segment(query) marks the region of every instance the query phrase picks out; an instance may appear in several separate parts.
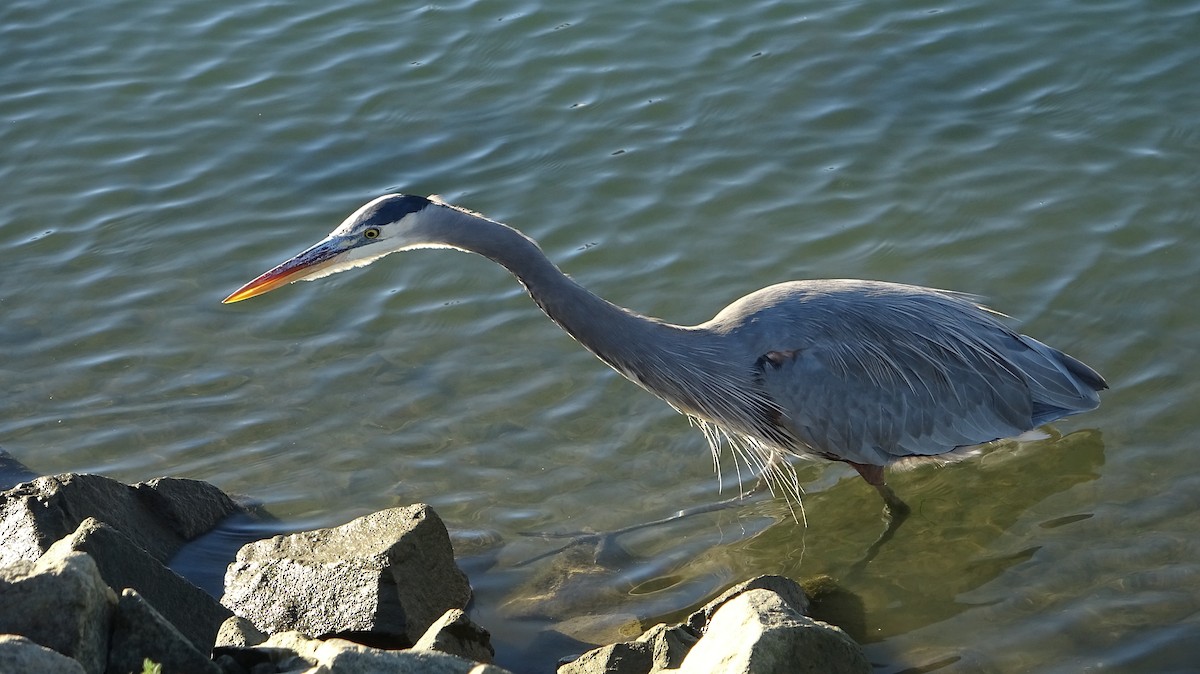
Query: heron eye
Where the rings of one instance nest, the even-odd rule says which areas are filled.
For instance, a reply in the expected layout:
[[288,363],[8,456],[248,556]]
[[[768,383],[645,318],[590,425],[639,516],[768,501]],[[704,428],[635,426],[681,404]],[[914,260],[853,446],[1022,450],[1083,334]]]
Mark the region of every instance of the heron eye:
[[364,238],[369,239],[375,239],[379,237],[381,232],[378,228],[369,228],[363,232]]

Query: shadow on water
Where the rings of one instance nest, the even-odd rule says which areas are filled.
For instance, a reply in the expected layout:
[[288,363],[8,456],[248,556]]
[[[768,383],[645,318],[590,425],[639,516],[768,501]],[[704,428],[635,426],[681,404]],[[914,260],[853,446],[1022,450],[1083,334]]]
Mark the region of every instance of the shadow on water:
[[[708,548],[696,544],[718,515],[666,521],[652,528],[631,527],[632,537],[595,535],[596,546],[620,546],[621,556],[595,546],[551,544],[558,552],[523,569],[491,568],[492,581],[510,588],[500,614],[508,621],[526,621],[526,629],[539,632],[516,657],[531,662],[564,654],[563,647],[630,639],[653,624],[679,622],[731,584],[756,575],[774,573],[827,588],[836,600],[813,608],[867,644],[950,618],[973,607],[957,598],[989,582],[1039,553],[1036,541],[1006,539],[1006,533],[1036,505],[1057,494],[1098,478],[1105,451],[1099,431],[1080,431],[1064,436],[1026,443],[1001,443],[975,458],[941,466],[929,464],[891,474],[890,481],[913,509],[912,515],[869,563],[852,572],[883,529],[882,506],[873,490],[849,474],[834,486],[805,498],[808,527],[797,522],[781,499],[751,499],[735,512],[739,525],[719,524],[723,538]],[[1062,528],[1091,517],[1091,513],[1057,513],[1037,525],[1042,529]],[[656,538],[659,546],[645,544],[648,535]]]

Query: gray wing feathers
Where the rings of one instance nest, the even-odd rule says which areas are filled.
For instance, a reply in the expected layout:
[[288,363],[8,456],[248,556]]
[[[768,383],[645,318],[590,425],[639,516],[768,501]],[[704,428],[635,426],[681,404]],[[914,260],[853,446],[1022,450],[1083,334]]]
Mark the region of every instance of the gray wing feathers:
[[883,297],[864,297],[860,291],[842,302],[835,293],[800,297],[789,323],[794,343],[778,351],[788,356],[760,360],[761,382],[782,413],[781,421],[796,439],[818,454],[863,463],[882,465],[902,456],[943,454],[953,449],[1017,435],[1056,418],[1094,408],[1099,401],[1095,391],[1105,387],[1103,379],[1086,365],[1031,338],[1013,332],[980,307],[960,296],[891,285]]
[[1033,379],[1035,387],[1034,394],[1033,417],[1036,426],[1067,415],[1093,409],[1099,405],[1099,397],[1097,392],[1107,388],[1107,384],[1099,374],[1080,361],[1025,335],[1019,335],[1020,342],[1041,357],[1035,361],[1042,368]]

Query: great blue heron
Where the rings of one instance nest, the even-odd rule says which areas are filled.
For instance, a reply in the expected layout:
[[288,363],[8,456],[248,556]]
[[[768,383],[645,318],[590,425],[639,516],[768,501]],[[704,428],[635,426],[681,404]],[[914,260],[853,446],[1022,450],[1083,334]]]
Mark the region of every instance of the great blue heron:
[[563,274],[529,237],[510,227],[434,197],[388,194],[361,206],[324,239],[236,290],[223,301],[238,302],[298,280],[311,280],[370,263],[393,252],[422,248],[449,248],[481,254],[505,267],[522,283],[547,316],[610,367],[700,424],[716,459],[723,442],[775,484],[799,494],[794,472],[788,472],[787,455],[811,455],[849,464],[880,493],[893,518],[909,509],[884,481],[883,467],[908,458],[937,456],[1018,435],[1061,417],[1094,409],[1107,384],[1099,374],[1079,360],[1008,328],[992,311],[955,292],[867,280],[808,280],[774,284],[738,299],[708,321],[694,326],[676,325],[634,313],[602,299]]

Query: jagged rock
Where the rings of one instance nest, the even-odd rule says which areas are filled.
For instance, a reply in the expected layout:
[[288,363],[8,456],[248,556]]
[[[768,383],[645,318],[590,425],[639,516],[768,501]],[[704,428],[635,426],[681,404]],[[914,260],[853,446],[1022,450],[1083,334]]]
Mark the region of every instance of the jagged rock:
[[221,674],[221,670],[209,658],[206,651],[200,651],[180,632],[134,590],[127,588],[122,592],[113,619],[106,674],[125,674],[140,672],[145,658],[161,665],[163,674]]
[[75,660],[38,644],[22,636],[4,634],[0,636],[0,672],[18,674],[85,674],[83,667]]
[[88,555],[63,548],[59,548],[33,562],[19,561],[0,570],[0,633],[20,634],[41,645],[77,660],[88,674],[101,674],[105,669],[112,615],[117,598],[104,582],[94,562]]
[[839,628],[807,618],[773,591],[754,589],[741,593],[725,602],[710,616],[705,634],[687,655],[678,671],[685,674],[870,674],[871,667],[860,647]]
[[740,583],[730,588],[699,610],[690,615],[685,624],[696,634],[703,634],[711,616],[727,602],[741,594],[750,590],[759,589],[769,590],[775,593],[798,613],[808,615],[809,601],[802,587],[794,581],[786,577],[775,575],[762,575]]
[[221,625],[214,643],[214,648],[244,648],[256,646],[266,641],[268,636],[257,629],[249,620],[236,615],[229,618]]
[[267,642],[253,648],[239,649],[222,649],[220,657],[229,659],[245,670],[263,669],[268,663],[274,667],[271,671],[286,672],[319,672],[323,674],[509,674],[507,670],[488,664],[482,664],[452,655],[433,651],[390,651],[371,648],[342,639],[316,640],[295,631],[273,635]]
[[611,644],[586,652],[578,658],[559,667],[558,674],[648,674],[653,666],[652,650],[649,644],[634,641]]
[[633,641],[617,643],[589,651],[573,661],[558,667],[558,674],[646,674],[679,667],[691,647],[697,642],[698,637],[682,624],[672,627],[659,623]]
[[685,625],[678,625],[671,627],[660,622],[636,640],[650,645],[652,658],[652,671],[678,668],[690,650],[698,640],[699,636],[695,634]]
[[135,590],[191,642],[195,649],[206,654],[212,649],[220,624],[232,614],[212,597],[162,565],[122,533],[100,521],[90,517],[85,519],[73,533],[54,544],[50,550],[60,547],[88,553],[95,563],[105,583],[117,592],[129,587]]
[[[697,674],[704,672],[768,674],[772,672],[859,672],[866,661],[858,646],[838,629],[810,619],[802,614],[810,603],[801,587],[792,580],[779,576],[762,576],[737,584],[691,615],[685,623],[670,627],[664,624],[656,625],[636,640],[613,644],[590,651],[557,669],[559,674],[650,674],[669,670]],[[773,661],[775,652],[786,652],[786,657]]]
[[157,560],[164,563],[189,539],[239,508],[213,485],[193,480],[167,479],[155,480],[132,487],[99,475],[64,474],[40,477],[4,492],[0,504],[0,539],[6,543],[0,549],[0,566],[23,560],[35,560],[56,541],[72,533],[85,518],[93,516],[120,531]]
[[446,653],[481,663],[491,663],[496,655],[491,643],[490,633],[470,620],[461,609],[451,609],[429,627],[425,633],[413,646],[413,650],[428,650]]
[[228,569],[222,604],[251,621],[260,630],[272,634],[295,629],[314,636],[367,634],[374,644],[410,645],[416,642],[430,625],[450,608],[464,608],[472,595],[467,579],[455,563],[446,527],[428,506],[421,504],[374,513],[339,527],[275,537],[244,546]]
[[169,477],[162,477],[132,486],[149,509],[163,519],[173,531],[185,541],[189,541],[211,530],[226,517],[243,510],[241,506],[217,487],[204,481]]

